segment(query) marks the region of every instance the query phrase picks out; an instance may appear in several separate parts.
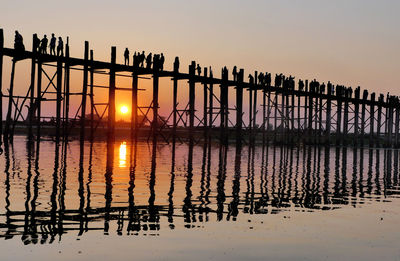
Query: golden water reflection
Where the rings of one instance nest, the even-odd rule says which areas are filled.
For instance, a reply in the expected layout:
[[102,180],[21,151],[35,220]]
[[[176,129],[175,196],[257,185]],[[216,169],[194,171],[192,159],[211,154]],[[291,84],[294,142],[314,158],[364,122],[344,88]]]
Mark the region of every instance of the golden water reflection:
[[121,142],[121,143],[119,147],[119,166],[120,168],[124,168],[126,167],[127,151],[127,146],[125,141]]

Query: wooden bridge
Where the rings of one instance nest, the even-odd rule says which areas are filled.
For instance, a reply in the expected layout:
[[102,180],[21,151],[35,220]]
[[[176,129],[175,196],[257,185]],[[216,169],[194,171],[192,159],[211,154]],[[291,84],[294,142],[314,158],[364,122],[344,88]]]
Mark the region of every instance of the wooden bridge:
[[[353,89],[329,83],[325,85],[317,82],[301,81],[297,84],[273,84],[260,80],[258,71],[253,73],[249,82],[245,82],[245,74],[243,69],[238,70],[237,77],[230,79],[227,67],[221,69],[221,78],[215,77],[210,68],[204,68],[202,75],[196,74],[196,62],[192,62],[187,73],[180,72],[179,63],[175,63],[172,71],[118,64],[116,62],[116,47],[111,47],[111,62],[97,61],[93,59],[93,51],[89,49],[89,43],[85,42],[83,59],[70,57],[69,44],[67,40],[64,57],[39,53],[34,43],[31,51],[20,51],[4,47],[3,30],[0,29],[0,127],[3,142],[12,139],[17,124],[24,124],[30,138],[41,136],[41,128],[46,118],[42,116],[42,103],[55,100],[54,133],[57,140],[69,135],[71,128],[79,129],[81,140],[88,136],[93,139],[104,116],[108,115],[106,128],[108,140],[115,140],[116,98],[116,91],[130,91],[132,101],[131,136],[135,137],[141,130],[147,129],[147,133],[154,138],[173,139],[184,136],[189,138],[198,137],[216,137],[226,144],[231,137],[239,142],[260,140],[264,143],[269,142],[357,145],[396,147],[400,145],[399,129],[400,105],[398,96],[370,93],[366,90],[361,91],[360,87]],[[14,95],[14,86],[15,64],[19,61],[27,59],[31,61],[30,85],[25,96]],[[159,80],[162,77],[172,78],[172,94],[173,99],[170,116],[166,119],[159,115]],[[151,106],[142,107],[138,106],[139,92],[138,79],[144,76],[151,77],[153,82]],[[70,91],[70,70],[80,70],[83,75],[82,89],[77,94]],[[13,58],[8,94],[4,92],[3,79],[3,60],[5,56]],[[183,80],[188,81],[188,105],[179,109],[178,92],[178,83]],[[70,118],[70,95],[77,95],[81,97],[81,104],[74,118]],[[100,104],[94,102],[96,88],[108,88],[108,102]],[[129,88],[117,88],[116,77],[130,77],[133,85]],[[105,86],[94,85],[95,74],[106,74],[109,78],[109,84]],[[8,99],[7,116],[3,127],[2,101]],[[196,109],[196,95],[202,91],[202,110]],[[248,111],[244,112],[244,91],[248,92]],[[57,72],[52,76],[46,72],[45,67],[55,67]],[[229,96],[235,92],[234,107],[230,108]],[[55,93],[56,99],[46,99],[45,94]],[[48,86],[43,90],[43,75],[48,79]],[[150,122],[150,127],[145,126],[144,122]],[[54,92],[49,91],[50,86],[54,87]],[[187,121],[183,114],[189,115]],[[103,105],[103,110],[97,109]]]

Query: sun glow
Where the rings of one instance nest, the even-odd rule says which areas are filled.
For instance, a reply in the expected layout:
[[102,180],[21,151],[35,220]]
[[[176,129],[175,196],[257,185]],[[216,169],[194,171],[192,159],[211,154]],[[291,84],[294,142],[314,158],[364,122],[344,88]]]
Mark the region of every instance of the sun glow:
[[128,111],[128,107],[124,105],[125,106],[121,106],[120,111],[122,114],[127,114],[129,110]]

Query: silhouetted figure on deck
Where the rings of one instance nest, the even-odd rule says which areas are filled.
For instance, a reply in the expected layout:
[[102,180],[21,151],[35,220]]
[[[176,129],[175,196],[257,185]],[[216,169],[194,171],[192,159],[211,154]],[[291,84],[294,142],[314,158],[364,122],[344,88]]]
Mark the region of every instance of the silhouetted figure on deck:
[[202,70],[199,64],[197,64],[197,68],[196,68],[198,75],[198,76],[202,76],[201,75]]
[[57,52],[57,56],[64,56],[64,55],[63,51],[64,47],[63,41],[61,37],[59,37],[58,40]]
[[151,69],[152,61],[152,53],[149,53],[146,58],[146,67],[147,69]]
[[160,55],[156,54],[153,57],[153,70],[154,70],[158,71],[160,68]]
[[15,35],[14,48],[17,52],[21,52],[25,51],[25,48],[23,42],[23,38],[21,34],[20,35],[18,31],[15,31]]
[[37,35],[38,34],[34,34],[33,37],[33,48],[35,52],[38,52],[40,47],[40,40]]
[[326,87],[324,83],[323,82],[320,86],[320,93],[323,94],[325,93],[325,89]]
[[160,58],[159,62],[160,62],[159,68],[162,72],[164,69],[165,58],[162,52]]
[[133,56],[133,65],[136,69],[139,65],[139,58],[138,60],[139,56],[135,50],[135,52]]
[[47,50],[48,40],[46,35],[45,34],[42,40],[41,39],[40,49],[40,53],[45,54],[47,54]]
[[129,51],[127,47],[124,52],[124,63],[125,65],[129,65]]
[[262,73],[261,72],[258,76],[258,81],[259,85],[264,85],[264,74]]
[[300,79],[299,78],[298,87],[300,91],[303,91],[304,90],[304,86],[305,86],[303,81]]
[[234,66],[233,69],[232,73],[233,77],[233,80],[236,81],[237,81],[238,72],[237,71],[237,66]]
[[271,85],[271,73],[266,72],[264,78],[265,76],[265,83],[267,87],[270,87]]
[[179,62],[179,57],[175,57],[174,66],[174,71],[177,72],[179,71],[180,61]]
[[57,40],[54,34],[55,33],[52,33],[52,37],[51,37],[49,46],[50,48],[50,55],[56,55],[55,49],[56,45],[56,40]]
[[275,87],[280,87],[282,83],[283,75],[284,74],[276,74],[275,79]]
[[330,81],[328,81],[327,86],[328,94],[333,95],[334,93],[334,88]]
[[144,50],[142,53],[138,52],[138,59],[139,67],[142,67],[143,69],[144,65],[145,55]]
[[252,74],[249,74],[248,79],[249,77],[249,84],[252,85],[254,84],[254,78]]

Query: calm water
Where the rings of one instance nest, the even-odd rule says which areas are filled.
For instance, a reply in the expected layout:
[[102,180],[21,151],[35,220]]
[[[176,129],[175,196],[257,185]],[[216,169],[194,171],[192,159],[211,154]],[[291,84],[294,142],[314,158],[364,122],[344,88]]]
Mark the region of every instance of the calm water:
[[12,145],[0,157],[0,260],[97,260],[245,260],[400,260],[399,150],[308,147],[297,148],[279,147],[224,147],[217,144],[172,144],[119,141],[109,147],[105,142],[87,143],[81,149],[78,141],[72,141],[66,146],[49,141],[29,145],[23,137],[17,137]]

